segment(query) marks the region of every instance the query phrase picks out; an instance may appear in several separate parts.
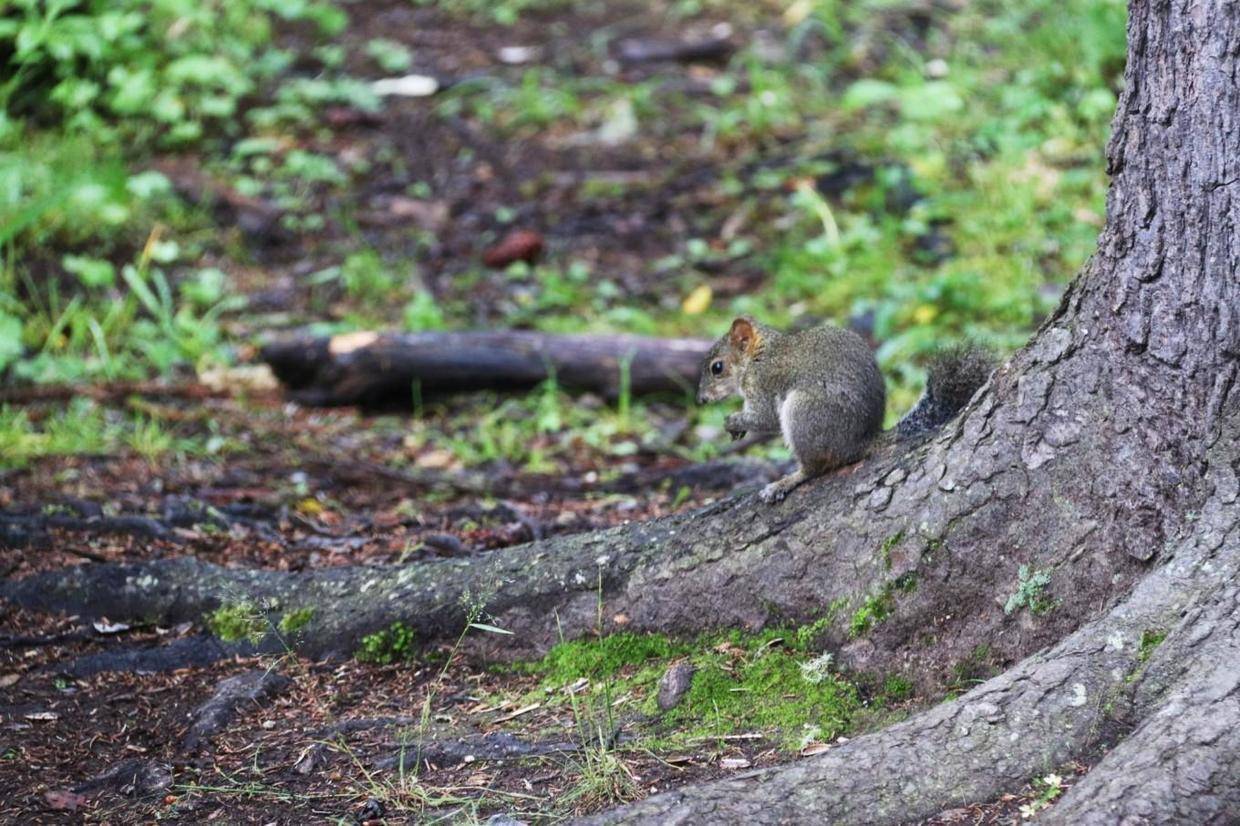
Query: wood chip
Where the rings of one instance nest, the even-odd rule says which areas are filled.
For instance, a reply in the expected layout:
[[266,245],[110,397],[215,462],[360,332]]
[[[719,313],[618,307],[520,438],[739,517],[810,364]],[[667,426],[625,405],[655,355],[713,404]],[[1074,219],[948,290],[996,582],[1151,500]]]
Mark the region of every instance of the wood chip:
[[750,760],[743,758],[725,758],[720,760],[720,767],[724,769],[743,769],[751,766]]

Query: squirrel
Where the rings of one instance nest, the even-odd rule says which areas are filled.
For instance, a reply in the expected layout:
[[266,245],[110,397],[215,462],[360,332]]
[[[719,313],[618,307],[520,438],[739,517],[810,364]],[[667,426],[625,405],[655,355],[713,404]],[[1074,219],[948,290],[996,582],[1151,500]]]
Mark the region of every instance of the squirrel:
[[[711,347],[702,365],[697,398],[699,405],[740,394],[744,402],[743,409],[726,417],[725,428],[735,441],[747,433],[764,434],[779,432],[799,463],[796,471],[764,487],[759,495],[766,504],[778,502],[802,482],[861,459],[881,432],[886,402],[885,384],[872,350],[858,334],[829,324],[786,334],[744,315],[734,320],[728,332]],[[949,421],[986,381],[994,365],[990,353],[975,345],[962,345],[941,351],[932,361],[925,394],[897,425],[893,437],[900,440],[928,432]]]

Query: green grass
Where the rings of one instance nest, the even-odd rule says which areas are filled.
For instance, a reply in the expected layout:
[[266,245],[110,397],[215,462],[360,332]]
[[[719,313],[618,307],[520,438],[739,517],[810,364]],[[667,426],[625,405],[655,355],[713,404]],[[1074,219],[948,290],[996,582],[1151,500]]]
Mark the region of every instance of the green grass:
[[159,420],[140,412],[108,410],[87,399],[74,399],[64,408],[33,417],[29,411],[8,405],[0,405],[0,469],[24,467],[37,460],[53,456],[100,455],[129,451],[149,460],[172,455],[208,455],[233,448],[227,440],[201,436],[183,436]]

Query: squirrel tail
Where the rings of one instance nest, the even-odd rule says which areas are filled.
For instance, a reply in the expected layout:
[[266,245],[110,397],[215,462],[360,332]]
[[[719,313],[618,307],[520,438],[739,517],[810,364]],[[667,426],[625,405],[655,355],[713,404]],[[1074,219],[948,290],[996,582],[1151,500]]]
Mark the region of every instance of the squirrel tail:
[[895,430],[897,439],[911,438],[936,430],[954,417],[968,402],[976,391],[985,383],[995,366],[995,357],[988,349],[975,343],[967,342],[945,348],[934,355],[929,366],[926,389],[919,401],[897,424]]

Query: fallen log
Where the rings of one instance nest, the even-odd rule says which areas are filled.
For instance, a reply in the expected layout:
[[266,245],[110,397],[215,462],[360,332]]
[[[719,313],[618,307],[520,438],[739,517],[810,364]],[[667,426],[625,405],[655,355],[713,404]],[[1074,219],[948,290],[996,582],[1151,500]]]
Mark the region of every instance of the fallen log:
[[486,389],[511,390],[529,389],[552,376],[564,387],[618,397],[626,386],[634,395],[660,392],[691,393],[710,341],[694,339],[662,339],[625,335],[558,335],[526,331],[434,332],[402,334],[359,332],[329,337],[297,337],[266,344],[259,354],[299,402],[325,406],[410,402],[416,392],[426,396]]

